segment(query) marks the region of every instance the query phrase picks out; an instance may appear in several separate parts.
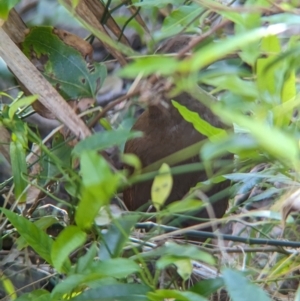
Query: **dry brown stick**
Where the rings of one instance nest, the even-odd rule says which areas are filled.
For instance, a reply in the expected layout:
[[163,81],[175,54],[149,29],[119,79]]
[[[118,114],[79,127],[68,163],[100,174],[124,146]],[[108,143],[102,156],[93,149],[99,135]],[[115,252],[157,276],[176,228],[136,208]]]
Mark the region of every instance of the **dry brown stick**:
[[106,22],[104,23],[117,38],[121,37],[120,40],[123,44],[128,46],[130,48],[130,44],[127,38],[121,31],[118,24],[117,23],[111,15],[109,11],[107,10],[106,9],[105,5],[98,0],[85,0],[85,3],[94,14],[99,21],[102,19],[105,14],[106,14]]
[[[75,8],[74,8],[71,0],[61,0],[60,3],[64,5],[69,11],[71,13],[82,23],[86,26],[86,29],[90,30],[103,44],[111,55],[115,57],[122,66],[126,65],[127,61],[124,55],[117,49],[119,47],[114,47],[108,41],[111,40],[106,30],[103,25],[99,22],[94,13],[89,8],[84,0],[79,1]],[[121,47],[125,48],[125,45]]]
[[7,33],[14,43],[18,45],[20,43],[24,40],[25,36],[25,31],[27,28],[25,24],[15,9],[13,9],[9,12],[9,16],[8,18],[3,25],[3,30]]
[[33,94],[37,94],[40,102],[48,109],[73,132],[76,136],[82,139],[90,135],[90,131],[84,123],[75,113],[66,102],[51,85],[32,64],[5,32],[1,26],[0,31],[0,55],[7,65],[22,84]]

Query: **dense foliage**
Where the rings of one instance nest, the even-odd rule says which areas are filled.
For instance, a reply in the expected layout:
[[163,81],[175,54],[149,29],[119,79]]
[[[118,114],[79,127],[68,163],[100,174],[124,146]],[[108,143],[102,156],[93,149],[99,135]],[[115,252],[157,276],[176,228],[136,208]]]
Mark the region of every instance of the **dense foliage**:
[[[1,230],[2,254],[0,295],[7,300],[205,300],[269,300],[290,294],[291,299],[299,300],[298,281],[299,277],[297,251],[299,238],[297,221],[298,203],[299,128],[298,57],[300,47],[299,34],[300,15],[298,1],[253,0],[239,1],[180,0],[172,1],[71,0],[49,1],[43,0],[33,5],[25,1],[0,1],[0,54],[5,64],[0,68],[2,96],[0,140],[3,163],[2,188]],[[172,104],[188,122],[207,138],[196,152],[203,163],[195,163],[193,168],[201,168],[208,176],[207,183],[201,183],[183,200],[163,207],[172,185],[172,173],[185,173],[191,166],[172,167],[163,163],[156,172],[143,171],[137,157],[123,153],[125,142],[143,134],[130,129],[141,109],[145,109],[159,89],[171,92],[186,91],[213,111],[225,124],[223,129],[213,126],[174,100]],[[231,180],[232,197],[226,214],[215,233],[203,245],[189,243],[184,239],[173,240],[173,229],[158,225],[168,216],[183,215],[206,204],[195,200],[195,192],[208,183],[221,182]],[[154,184],[152,199],[158,212],[122,214],[111,203],[122,205],[120,198],[122,190],[131,184],[153,178]],[[189,43],[172,53],[156,50],[183,35],[190,37]],[[35,112],[45,117],[61,120],[65,127],[58,123],[45,133],[46,118],[38,125],[30,119]],[[132,167],[132,175],[119,168],[121,163]],[[222,156],[230,151],[234,156],[233,160],[223,160]],[[152,220],[155,215],[157,223],[150,226],[139,221]],[[212,172],[214,163],[222,167],[218,175]],[[15,22],[20,15],[27,25]],[[43,84],[45,78],[55,89]],[[30,70],[26,62],[37,67]],[[175,234],[184,234],[186,230],[178,230]],[[60,96],[66,102],[61,105]]]

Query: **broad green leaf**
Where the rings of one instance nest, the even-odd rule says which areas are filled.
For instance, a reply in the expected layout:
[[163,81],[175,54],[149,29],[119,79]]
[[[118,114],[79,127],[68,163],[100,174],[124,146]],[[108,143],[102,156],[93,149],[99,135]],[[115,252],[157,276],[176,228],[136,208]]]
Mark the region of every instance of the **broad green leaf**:
[[[294,57],[293,55],[292,57],[284,60],[284,67],[285,73],[283,79],[283,85],[281,93],[281,99],[282,103],[285,103],[290,101],[291,100],[295,99],[296,93],[297,95],[296,86],[296,78],[295,71],[296,67],[295,67],[294,60],[298,60],[298,56]],[[294,111],[290,111],[288,114],[284,114],[279,118],[275,119],[276,125],[280,126],[283,125],[288,125],[290,122],[292,118]],[[288,46],[289,50],[293,49],[297,44],[298,46],[298,41],[297,37],[294,36],[290,38]],[[291,65],[294,66],[292,69]]]
[[91,265],[95,258],[97,254],[97,247],[96,243],[93,243],[85,254],[79,258],[77,263],[75,267],[75,272],[79,274],[82,273]]
[[46,78],[58,91],[66,100],[88,97],[93,98],[96,94],[102,85],[107,73],[106,68],[103,64],[97,63],[87,64],[87,63],[79,51],[63,42],[54,32],[54,27],[40,26],[42,27],[32,27],[21,44],[22,51],[30,59],[38,59],[41,64],[40,69],[42,73]]
[[201,280],[192,287],[190,289],[191,291],[206,297],[212,296],[210,295],[215,292],[219,289],[224,286],[224,282],[223,278],[219,277],[212,279],[207,279]]
[[0,22],[2,18],[3,19],[6,20],[8,17],[9,12],[16,4],[20,2],[20,0],[1,0],[0,3]]
[[220,106],[215,106],[213,110],[219,117],[227,122],[235,123],[244,128],[248,130],[251,134],[258,142],[268,153],[282,161],[286,164],[290,164],[291,168],[297,166],[298,159],[299,155],[299,148],[296,140],[290,135],[275,127],[272,128],[265,123],[246,116],[244,116],[236,112],[229,111],[224,108],[218,107]]
[[147,301],[148,299],[146,295],[150,290],[150,288],[142,284],[117,284],[113,285],[107,285],[103,286],[93,289],[86,290],[80,295],[71,300],[78,301],[98,301],[100,295],[102,300],[111,301],[118,300],[123,301],[121,300],[131,301],[129,300],[140,301]]
[[[265,57],[258,59],[257,64],[257,83],[258,87],[261,92],[261,96],[267,93],[273,97],[273,103],[275,100],[278,104],[278,98],[280,94],[280,102],[284,103],[294,98],[296,94],[295,77],[295,73],[294,68],[291,68],[293,56],[293,51],[286,51],[286,53],[282,53],[279,38],[276,36],[270,36],[263,39],[261,49],[264,51]],[[276,126],[289,125],[292,115],[292,110],[274,118]]]
[[50,300],[50,293],[46,290],[42,289],[38,289],[31,292],[23,294],[15,300],[18,301],[46,301]]
[[281,98],[283,103],[288,101],[294,98],[296,94],[296,78],[294,69],[293,68],[290,72],[289,76],[286,78],[285,79],[283,85],[281,94]]
[[166,208],[162,213],[162,215],[165,211],[169,213],[169,214],[185,212],[190,211],[194,211],[198,210],[202,207],[204,206],[203,202],[199,200],[191,199],[184,199],[186,200],[181,200],[173,202],[170,204],[166,206]]
[[81,173],[82,177],[81,198],[75,215],[75,219],[78,226],[83,229],[89,229],[92,225],[101,207],[109,204],[111,198],[117,189],[119,181],[119,175],[112,172],[108,164],[104,158],[93,151],[86,151],[81,153],[80,159]]
[[274,95],[278,89],[278,85],[276,77],[276,70],[278,73],[278,68],[275,66],[266,70],[266,68],[273,59],[275,55],[279,53],[281,49],[279,40],[277,36],[267,36],[262,39],[261,48],[262,52],[264,53],[264,57],[257,60],[256,68],[257,70],[257,83],[259,91],[263,94],[267,92],[271,95]]
[[90,150],[100,151],[116,145],[124,144],[127,140],[143,136],[141,132],[131,132],[128,130],[119,129],[117,130],[111,130],[103,132],[98,132],[87,138],[81,141],[75,146],[73,150],[73,154],[78,155],[87,150],[92,151]]
[[204,161],[208,161],[221,156],[221,155],[228,154],[228,152],[238,155],[240,159],[245,159],[256,158],[258,155],[257,150],[259,146],[256,140],[252,136],[248,135],[239,135],[233,134],[228,136],[224,139],[217,141],[212,142],[208,141],[203,145],[200,151],[202,157]]
[[173,263],[176,267],[177,268],[177,272],[181,277],[182,279],[186,281],[187,280],[190,278],[193,271],[193,266],[191,260],[187,258],[185,259],[175,259],[174,257]]
[[15,186],[14,191],[16,199],[19,199],[19,202],[22,203],[26,201],[26,196],[25,189],[27,185],[27,181],[26,180],[27,176],[27,172],[26,155],[25,150],[22,145],[18,140],[14,139],[14,133],[12,136],[12,140],[13,140],[10,144],[10,154],[12,170],[14,185]]
[[229,74],[227,73],[225,68],[225,74],[216,74],[216,76],[212,76],[211,78],[206,78],[205,75],[203,79],[201,76],[201,81],[206,84],[216,87],[219,89],[223,90],[230,91],[236,95],[243,97],[243,99],[248,101],[252,101],[256,100],[259,96],[259,95],[256,84],[251,81],[242,79],[236,74]]
[[[235,33],[239,35],[245,34],[250,31],[256,28],[262,27],[261,14],[262,13],[258,12],[250,11],[249,13],[243,13],[239,15],[242,17],[241,22],[237,22],[235,25]],[[239,56],[243,59],[242,60],[254,68],[257,57],[260,55],[260,48],[259,50],[260,41],[258,40],[241,47],[239,52]],[[249,8],[251,10],[257,5],[259,7],[270,7],[270,2],[263,0],[258,0],[254,2],[247,0],[244,5],[245,9]],[[230,10],[229,13],[230,15]]]
[[173,179],[171,174],[170,171],[170,166],[165,163],[163,163],[159,170],[159,174],[155,177],[151,188],[151,197],[153,204],[157,211],[159,211],[161,207],[162,207],[169,196],[171,192],[173,183]]
[[83,245],[86,239],[86,233],[82,231],[76,226],[68,226],[60,233],[52,245],[51,254],[52,262],[54,266],[58,271],[62,271],[67,272],[63,270],[63,265],[66,261],[66,266],[70,265],[69,259],[68,257],[70,254],[72,252]]
[[[35,224],[39,229],[44,230],[45,230],[51,226],[56,223],[58,223],[58,219],[52,216],[43,216],[34,222],[34,226]],[[21,235],[16,241],[18,249],[20,250],[24,248],[28,245],[24,238]]]
[[[228,54],[232,52],[237,50],[242,47],[250,44],[266,36],[278,34],[284,32],[288,27],[284,24],[278,24],[256,29],[240,34],[234,36],[226,39],[225,40],[215,44],[205,46],[191,57],[181,62],[178,66],[178,71],[185,72],[195,72],[217,60],[222,58]],[[222,49],[222,51],[219,50]]]
[[[197,260],[208,263],[209,264],[214,264],[215,262],[214,258],[210,254],[200,250],[195,246],[191,245],[180,245],[173,242],[167,242],[163,248],[162,258],[157,261],[157,266],[161,269],[165,267],[166,265],[172,263],[171,261],[168,263],[168,259],[166,258],[175,257],[179,259],[190,259]],[[162,261],[161,261],[164,256],[166,256],[164,260]]]
[[11,223],[17,230],[18,232],[35,251],[37,253],[50,264],[52,265],[51,254],[50,254],[52,247],[53,241],[45,232],[41,230],[35,225],[31,222],[22,216],[20,216],[6,209],[1,208],[3,212]]
[[101,247],[99,250],[99,258],[102,260],[106,260],[112,258],[116,258],[121,256],[124,247],[128,240],[131,233],[132,229],[138,220],[140,215],[129,214],[131,215],[126,215],[114,220],[113,221],[108,228],[106,233],[102,233],[102,242]]
[[201,118],[198,113],[191,111],[187,108],[184,106],[173,100],[172,103],[174,107],[178,110],[180,114],[187,122],[192,123],[193,126],[198,132],[207,137],[211,140],[214,141],[221,139],[227,136],[227,134],[225,130],[215,127],[211,125],[206,121]]
[[87,286],[91,287],[95,285],[100,286],[112,285],[117,284],[117,281],[113,279],[108,277],[104,278],[101,274],[94,274],[88,273],[90,274],[77,274],[66,277],[66,279],[55,286],[51,293],[51,300],[63,300],[70,296],[74,297],[81,294],[85,290]]
[[236,271],[231,270],[226,268],[222,272],[224,280],[225,286],[232,300],[233,301],[241,301],[239,300],[248,301],[253,301],[253,296],[255,296],[255,299],[261,301],[268,301],[272,300],[267,295],[265,291],[257,285],[253,284],[247,279],[243,273]]
[[139,75],[143,75],[144,78],[152,74],[157,72],[161,75],[166,75],[174,73],[178,65],[178,61],[174,58],[161,55],[156,55],[149,57],[137,58],[134,62],[125,67],[120,70],[119,75],[126,78],[134,78]]
[[148,300],[155,301],[167,300],[186,301],[207,301],[209,300],[193,292],[187,291],[171,290],[163,289],[161,290],[157,290],[154,292],[150,292],[147,294]]
[[289,12],[281,12],[283,13],[271,15],[262,17],[262,22],[266,22],[269,24],[273,24],[284,23],[290,25],[295,25],[300,24],[300,16]]
[[86,270],[86,273],[92,273],[90,274],[96,273],[105,277],[124,278],[132,274],[140,271],[141,267],[134,261],[130,259],[122,258],[111,258],[113,259],[109,259],[102,261],[97,261],[93,262],[90,268]]

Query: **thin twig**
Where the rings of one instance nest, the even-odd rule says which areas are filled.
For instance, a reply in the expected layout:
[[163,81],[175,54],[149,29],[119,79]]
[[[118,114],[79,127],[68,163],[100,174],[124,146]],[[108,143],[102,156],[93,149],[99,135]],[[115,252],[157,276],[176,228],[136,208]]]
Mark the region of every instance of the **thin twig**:
[[213,27],[202,35],[194,39],[192,39],[190,43],[180,51],[178,52],[177,57],[179,59],[185,58],[184,57],[186,52],[188,52],[194,47],[210,36],[217,31],[227,25],[231,23],[233,21],[228,20],[224,20],[221,22]]

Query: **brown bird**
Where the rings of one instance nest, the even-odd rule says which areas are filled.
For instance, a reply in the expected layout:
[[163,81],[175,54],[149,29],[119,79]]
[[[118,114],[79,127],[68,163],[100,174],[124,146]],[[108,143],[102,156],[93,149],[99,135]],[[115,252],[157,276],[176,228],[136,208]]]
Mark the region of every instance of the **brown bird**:
[[[165,103],[169,104],[167,108],[160,103],[152,104],[139,117],[132,129],[143,132],[143,137],[133,139],[128,141],[125,146],[125,153],[132,153],[138,156],[144,168],[172,154],[207,138],[195,130],[191,124],[184,120],[175,107],[170,102],[166,96],[162,96]],[[207,176],[204,170],[200,170],[195,172],[191,172],[173,176],[173,188],[165,204],[180,200],[189,192],[189,190],[199,182],[207,180]],[[151,187],[153,180],[133,185],[126,189],[123,194],[125,204],[130,211],[137,210],[148,202],[151,198]],[[212,125],[220,128],[224,127],[218,118],[203,104],[186,93],[182,93],[172,98],[192,111],[196,112],[206,121]],[[219,218],[223,216],[228,206],[228,193],[224,192],[218,200],[212,204],[215,216]],[[205,192],[208,198],[228,187],[229,183],[228,180],[215,185]],[[208,218],[209,216],[205,208],[191,214],[198,218]],[[199,223],[199,221],[189,218],[183,222],[180,222],[180,226],[187,226]],[[175,165],[180,165],[199,161],[199,154],[189,159]]]
[[[162,95],[162,99],[164,103],[168,104],[168,107],[164,106],[161,101],[152,102],[146,111],[141,114],[132,129],[143,132],[143,137],[131,140],[126,143],[124,153],[132,153],[138,156],[144,168],[174,153],[205,139],[205,137],[195,130],[191,124],[185,121],[171,103],[168,95]],[[200,170],[195,172],[191,172],[173,176],[173,188],[165,204],[180,200],[189,192],[190,188],[194,187],[199,182],[204,181],[208,178],[204,170]],[[140,208],[147,209],[146,205],[151,198],[151,191],[152,181],[147,181],[142,183],[136,184],[126,189],[123,194],[124,202],[129,210],[134,211]],[[172,98],[182,105],[186,106],[189,110],[196,112],[206,121],[216,127],[222,128],[224,126],[217,117],[203,104],[186,93],[182,93]],[[223,217],[228,205],[228,192],[221,193],[230,185],[229,181],[225,181],[215,185],[205,192],[207,196],[211,199],[216,193],[220,192],[219,197],[214,199],[212,206],[216,218]],[[189,35],[180,35],[163,42],[157,53],[176,53],[188,45],[193,37]],[[189,214],[198,218],[206,219],[210,216],[205,208],[199,211],[190,213]],[[199,223],[197,220],[190,217],[174,225],[187,226]],[[176,164],[176,166],[189,163],[199,162],[199,151],[198,154],[188,159]],[[226,155],[225,158],[232,158],[232,155]],[[211,227],[205,230],[211,230]]]

